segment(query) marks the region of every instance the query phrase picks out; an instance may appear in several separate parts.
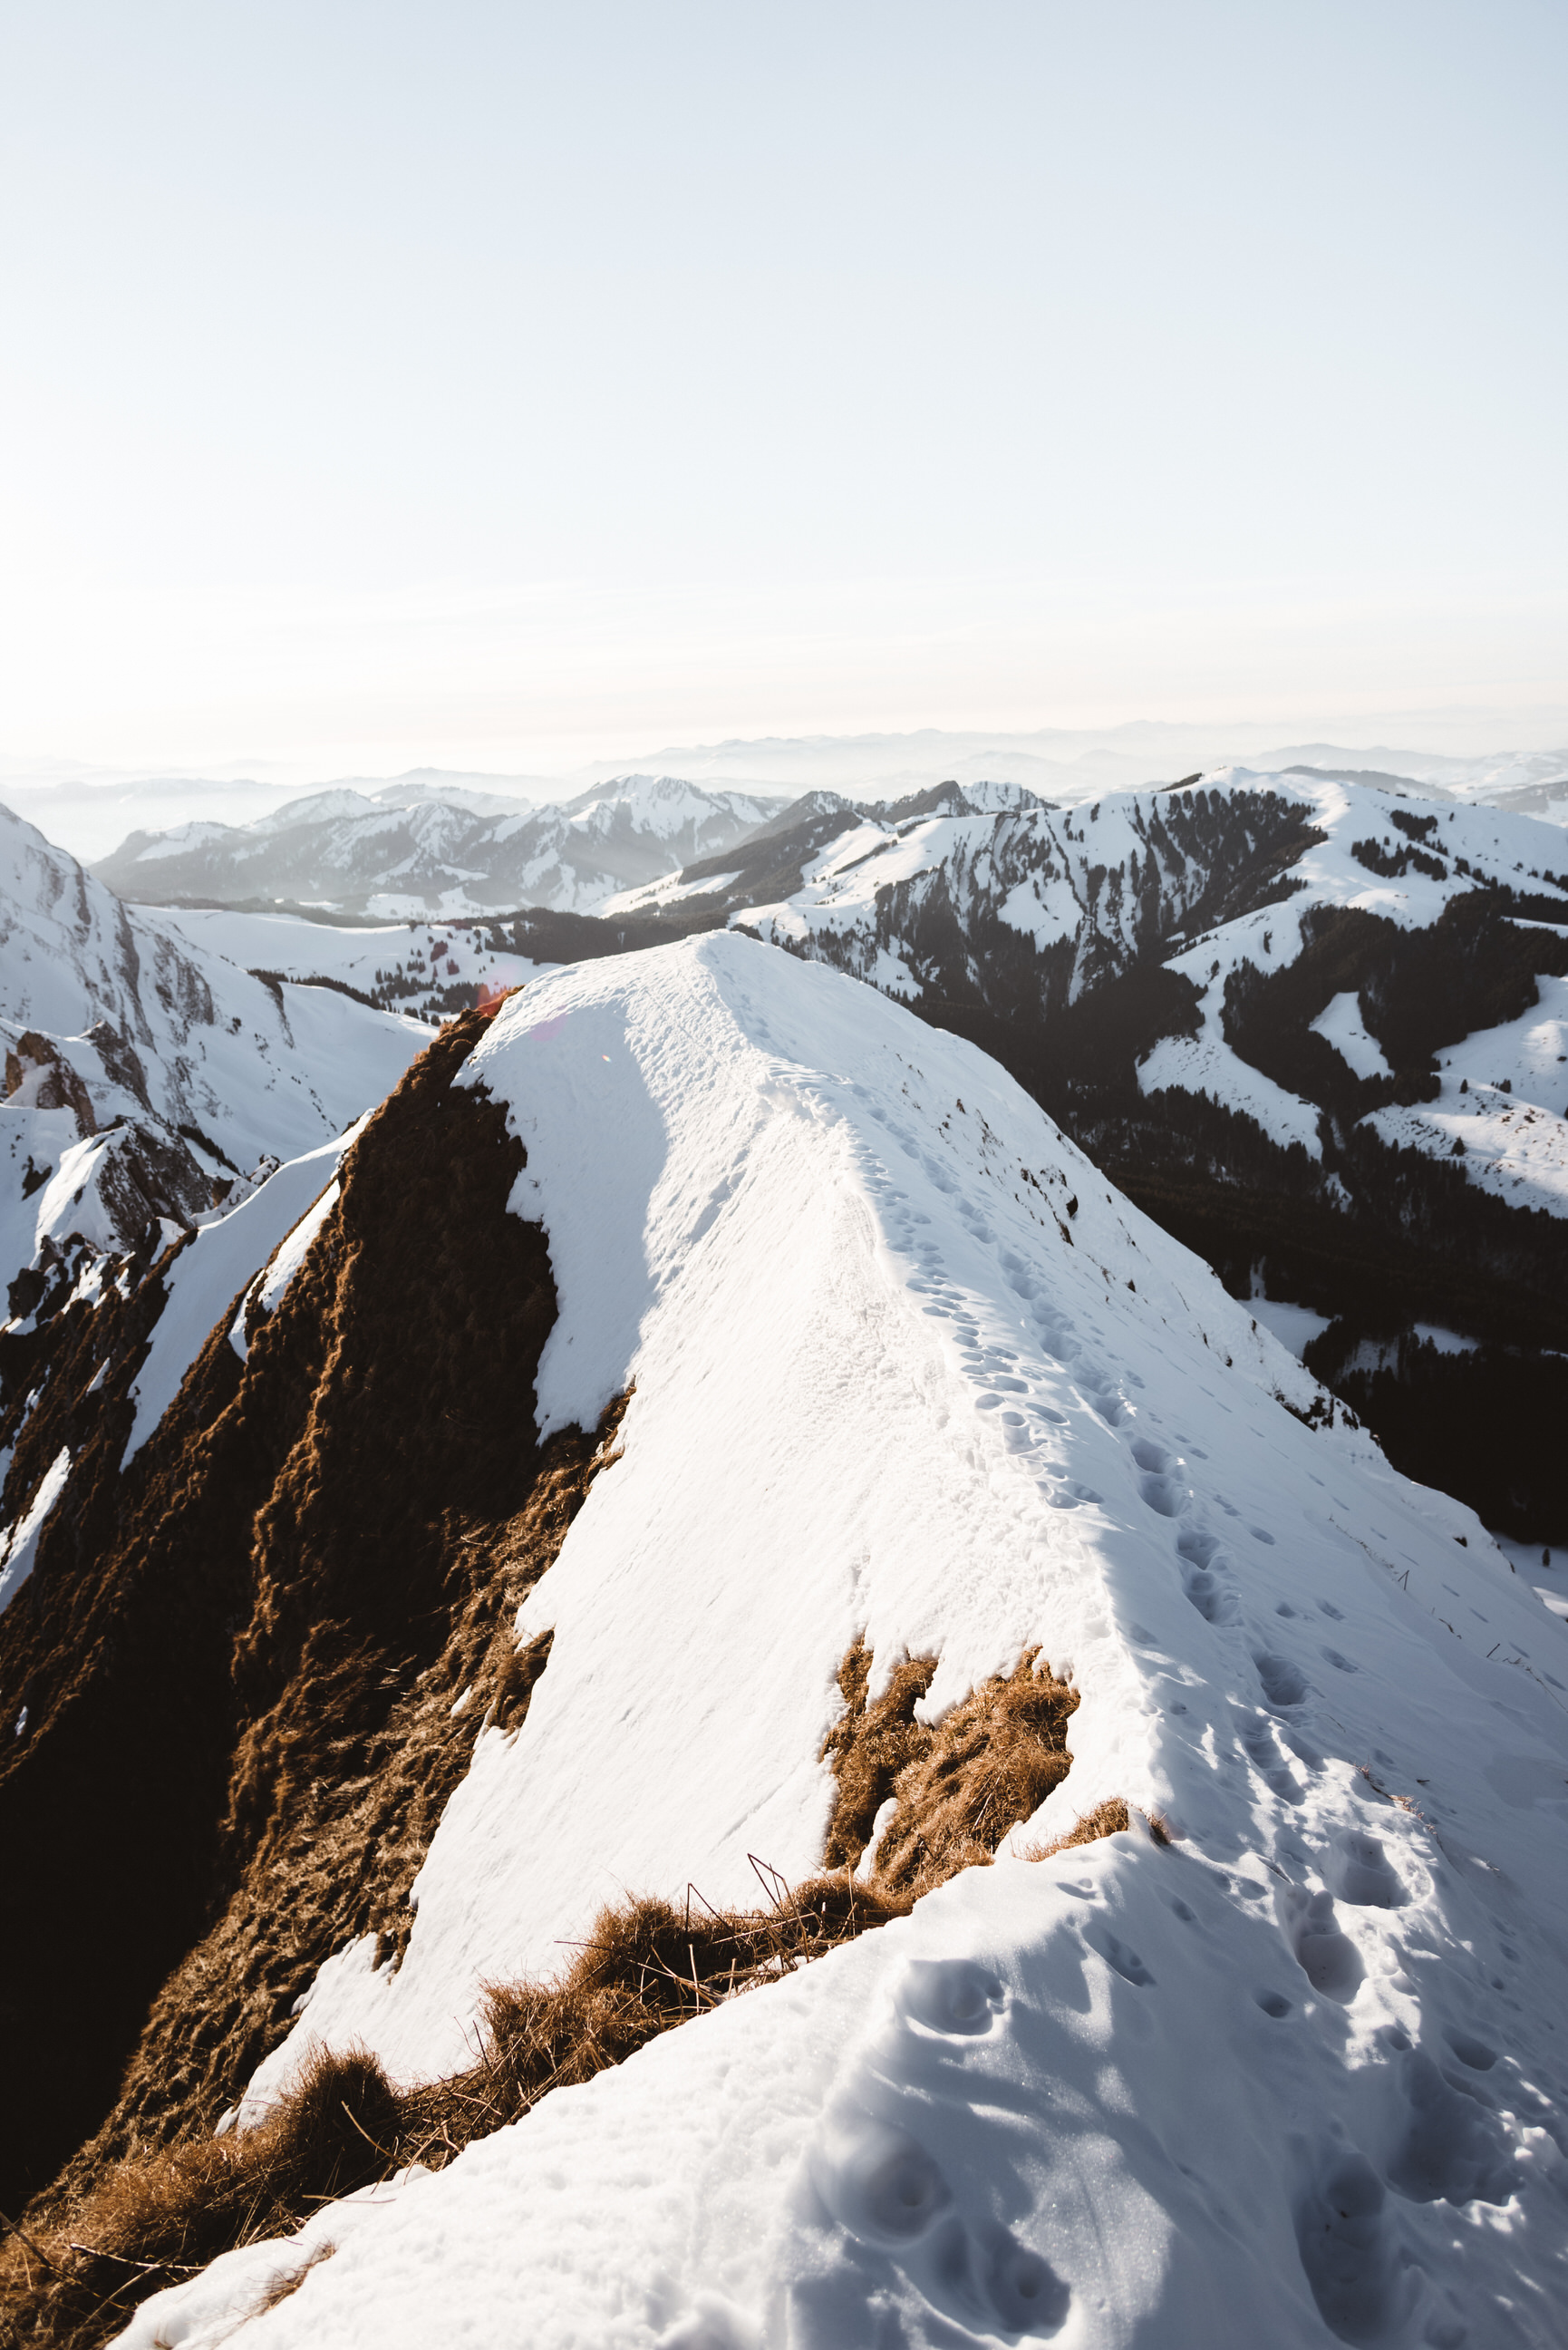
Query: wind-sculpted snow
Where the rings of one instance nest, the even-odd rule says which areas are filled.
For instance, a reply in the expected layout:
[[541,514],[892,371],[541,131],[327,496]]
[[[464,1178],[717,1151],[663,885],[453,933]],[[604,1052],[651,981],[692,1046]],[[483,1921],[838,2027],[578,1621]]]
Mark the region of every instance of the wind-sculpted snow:
[[[511,1205],[545,1229],[560,1310],[539,1366],[539,1430],[580,1422],[635,1381],[619,1442],[518,1620],[519,1643],[554,1634],[521,1731],[485,1730],[428,1853],[402,1965],[352,1944],[323,1969],[294,2033],[253,2083],[241,2126],[286,2085],[311,2043],[367,2043],[407,2080],[464,2064],[482,1982],[555,1973],[603,1901],[642,1891],[747,1899],[753,1853],[795,1878],[818,1865],[833,1788],[823,1753],[840,1658],[863,1635],[883,1684],[908,1653],[937,1656],[929,1719],[1033,1648],[1077,1686],[1070,1776],[1001,1850],[879,1931],[721,2007],[428,2174],[317,2216],[296,2242],[252,2245],[145,2306],[123,2339],[213,2345],[327,2243],[337,2247],[255,2325],[268,2345],[587,2344],[678,2350],[830,2350],[1033,2340],[1199,2350],[1301,2345],[1555,2345],[1568,2282],[1568,2063],[1562,2042],[1568,1906],[1568,1643],[1468,1510],[1400,1478],[1199,1263],[1128,1206],[994,1063],[827,971],[724,935],[545,977],[505,1006],[462,1073],[502,1102],[527,1155]],[[1131,1830],[1041,1861],[1027,1854],[1114,1795],[1135,1807]],[[1152,1842],[1137,1814],[1163,1813],[1175,1843]]]

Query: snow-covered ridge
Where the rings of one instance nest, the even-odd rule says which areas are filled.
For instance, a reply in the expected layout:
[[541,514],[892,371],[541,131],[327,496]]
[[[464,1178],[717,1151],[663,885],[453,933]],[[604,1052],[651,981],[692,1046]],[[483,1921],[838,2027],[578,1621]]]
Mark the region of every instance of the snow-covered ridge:
[[[464,1073],[503,1102],[528,1155],[512,1207],[545,1228],[561,1309],[538,1376],[539,1427],[583,1422],[634,1380],[618,1463],[601,1474],[517,1627],[555,1640],[520,1732],[486,1731],[430,1850],[401,1970],[353,1945],[323,1969],[294,2036],[252,2085],[252,2111],[284,2084],[309,2039],[366,2040],[406,2079],[458,2064],[483,1979],[556,1970],[561,1945],[627,1888],[748,1899],[751,1851],[799,1877],[817,1865],[832,1789],[821,1752],[844,1651],[864,1633],[883,1678],[907,1651],[938,1656],[932,1715],[1035,1645],[1079,1686],[1071,1773],[1014,1847],[1116,1794],[1170,1821],[1172,1851],[1133,1834],[1038,1865],[1009,1856],[954,1881],[898,1924],[709,2016],[392,2195],[311,2224],[341,2247],[260,2322],[270,2344],[423,2343],[438,2336],[648,2345],[950,2345],[1057,2336],[1076,2345],[1553,2345],[1562,2297],[1568,2088],[1560,2045],[1568,1822],[1568,1656],[1563,1630],[1462,1507],[1397,1478],[1362,1433],[1334,1423],[1307,1376],[1192,1257],[1129,1207],[992,1062],[831,972],[725,934],[544,977],[503,1010]],[[305,2248],[255,2245],[147,2305],[124,2339],[214,2343]]]
[[[291,994],[286,1003],[242,963],[154,910],[130,908],[34,829],[0,808],[0,1023],[10,1041],[31,1030],[55,1041],[89,1095],[98,1124],[150,1111],[172,1126],[182,1118],[211,1130],[236,1163],[250,1167],[264,1150],[284,1157],[337,1130],[387,1088],[427,1037],[405,1022],[339,999]],[[389,1075],[368,1098],[354,1063],[378,1055]]]

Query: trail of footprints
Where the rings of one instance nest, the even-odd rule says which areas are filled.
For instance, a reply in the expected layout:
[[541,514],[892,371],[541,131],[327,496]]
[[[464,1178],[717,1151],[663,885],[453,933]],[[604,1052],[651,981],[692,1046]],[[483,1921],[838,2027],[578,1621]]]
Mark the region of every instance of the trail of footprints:
[[[933,2101],[955,2098],[977,2116],[995,2089],[965,2061],[977,2043],[1008,2037],[1012,1994],[992,1970],[967,1959],[915,1959],[907,1962],[892,1990],[890,2016],[877,2039],[874,2060],[830,2116],[810,2152],[797,2217],[819,2248],[815,2274],[797,2280],[790,2297],[788,2339],[804,2350],[836,2350],[848,2340],[903,2343],[910,2339],[893,2312],[911,2296],[938,2318],[937,2339],[1049,2337],[1059,2333],[1071,2309],[1072,2291],[1045,2257],[993,2218],[962,2207],[969,2183],[960,2167],[951,2178],[927,2142],[933,2134]],[[1151,1981],[1139,1960],[1108,1936],[1130,1981]],[[919,2324],[913,2339],[932,2338]]]
[[[1477,2033],[1450,2025],[1435,2056],[1390,2024],[1376,2166],[1366,2153],[1330,2137],[1306,2165],[1294,2214],[1302,2266],[1327,2326],[1349,2343],[1376,2337],[1415,2317],[1432,2350],[1454,2350],[1475,2338],[1459,2307],[1431,2290],[1398,2220],[1397,2203],[1506,2204],[1520,2184],[1511,2116],[1544,2127],[1568,2159],[1568,2137],[1554,2107],[1510,2066],[1506,2090],[1489,2082],[1499,2052]],[[946,2187],[919,2147],[876,2136],[847,2155],[833,2202],[844,2224],[886,2244],[871,2205],[882,2194],[909,2217],[911,2250],[929,2227],[964,2249],[919,2262],[925,2291],[941,2306],[943,2277],[963,2280],[960,2298],[971,2323],[983,2305],[1015,2332],[1054,2333],[1067,2314],[1068,2290],[1042,2262],[1012,2246],[988,2255],[947,2214]],[[1170,1526],[1174,1562],[1186,1599],[1217,1632],[1245,1630],[1246,1616],[1226,1539],[1193,1520],[1181,1457],[1139,1429],[1118,1387],[1079,1339],[1072,1316],[1051,1305],[1027,1265],[1003,1247],[999,1259],[1048,1359],[1066,1369],[1083,1403],[1125,1442],[1141,1504]],[[1365,1960],[1338,1921],[1337,1906],[1397,1910],[1411,1898],[1378,1836],[1341,1826],[1314,1857],[1321,1889],[1282,1883],[1273,1907],[1284,1945],[1318,1997],[1348,2006],[1365,1980]],[[1037,1395],[1025,1354],[990,1336],[911,1216],[889,1203],[919,1269],[910,1285],[927,1297],[923,1311],[945,1320],[980,1390],[975,1400],[1011,1453],[1045,1455],[1067,1415]],[[1255,1635],[1249,1647],[1262,1702],[1231,1708],[1237,1742],[1249,1767],[1276,1802],[1296,1808],[1325,1765],[1293,1717],[1313,1693],[1302,1667]],[[1085,1929],[1085,1942],[1131,1985],[1154,1981],[1143,1960],[1102,1926]],[[1099,1503],[1101,1496],[1041,1461],[1040,1491],[1056,1509]],[[1252,1993],[1262,2015],[1281,2023],[1300,2014],[1299,2000],[1266,1982]],[[1281,1618],[1321,1619],[1324,1632],[1345,1619],[1333,1602],[1319,1598],[1310,1612],[1279,1601]],[[1356,1663],[1329,1639],[1318,1650],[1330,1671],[1354,1675]],[[1264,1548],[1275,1545],[1271,1530],[1252,1524],[1246,1533]],[[975,1238],[996,1244],[979,1216],[968,1220]],[[1237,1507],[1216,1492],[1218,1507],[1240,1527]],[[1027,2306],[1003,2280],[1026,2287]]]
[[[1544,2129],[1568,2161],[1568,2133],[1558,2109],[1479,2033],[1450,2023],[1433,2053],[1388,2024],[1380,2126],[1366,2136],[1377,2160],[1333,2136],[1306,2156],[1294,2216],[1302,2266],[1329,2330],[1349,2343],[1378,2338],[1415,2318],[1431,2350],[1455,2350],[1476,2340],[1457,2303],[1430,2290],[1397,2204],[1507,2202],[1519,2185],[1513,2122]],[[1066,1371],[1084,1406],[1125,1444],[1140,1503],[1168,1526],[1173,1562],[1186,1599],[1216,1631],[1247,1633],[1248,1620],[1228,1539],[1195,1521],[1181,1457],[1139,1428],[1126,1398],[1027,1263],[998,1238],[978,1206],[961,1211],[971,1237],[994,1253],[1033,1331],[1004,1344],[983,1327],[992,1317],[949,1274],[929,1222],[867,1148],[862,1164],[893,1240],[916,1262],[908,1286],[925,1300],[923,1313],[946,1323],[976,1388],[975,1409],[1009,1452],[1034,1470],[1041,1496],[1057,1510],[1101,1503],[1102,1496],[1056,1465],[1067,1414],[1042,1395],[1038,1353]],[[852,2303],[863,2312],[880,2299],[873,2266],[891,2254],[925,2299],[961,2325],[997,2325],[1014,2335],[1054,2334],[1069,2314],[1070,2291],[1044,2258],[1003,2232],[963,2222],[940,2168],[912,2135],[866,2116],[824,2138],[811,2167],[818,2216],[836,2222],[849,2248],[794,2311],[802,2345],[836,2339]],[[1366,1965],[1335,1906],[1398,1910],[1411,1896],[1376,1835],[1340,1825],[1311,1863],[1321,1889],[1282,1880],[1273,1905],[1282,1943],[1318,1997],[1347,2006],[1365,1980]],[[1260,1784],[1278,1803],[1295,1809],[1325,1765],[1299,1722],[1312,1689],[1302,1668],[1252,1628],[1248,1644],[1261,1702],[1231,1706],[1238,1750]],[[912,1970],[899,2002],[914,2028],[954,2039],[1005,2029],[1007,1994],[997,1981],[963,1961]],[[1142,1959],[1097,1920],[1085,1924],[1085,1944],[1130,1985],[1150,1987],[1155,1978]],[[960,1194],[955,1174],[877,1109],[878,1123],[942,1193]],[[1300,1998],[1264,1981],[1251,1994],[1261,2015],[1283,2025],[1303,2014]],[[1311,1611],[1279,1601],[1280,1617],[1343,1624],[1341,1609],[1320,1598]],[[1329,1639],[1317,1648],[1330,1671],[1355,1674],[1355,1661]],[[1475,1998],[1503,1992],[1503,1977],[1476,1971]],[[1238,1530],[1244,1523],[1237,1506],[1217,1491],[1210,1498]],[[1246,1535],[1265,1548],[1276,1543],[1269,1528],[1246,1524]],[[700,2335],[705,2349],[733,2339],[722,2331]],[[1172,1898],[1174,1914],[1193,1919],[1189,1905]]]

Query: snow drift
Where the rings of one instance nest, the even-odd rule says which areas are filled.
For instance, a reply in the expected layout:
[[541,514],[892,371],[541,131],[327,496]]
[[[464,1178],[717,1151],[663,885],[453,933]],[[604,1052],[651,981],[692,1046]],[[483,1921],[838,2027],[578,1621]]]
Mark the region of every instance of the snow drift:
[[[1406,1482],[1199,1263],[1127,1205],[993,1062],[833,972],[722,935],[547,976],[508,1003],[456,1079],[498,1104],[525,1155],[510,1211],[545,1233],[558,1305],[529,1397],[510,1398],[521,1444],[586,1428],[629,1388],[619,1442],[515,1620],[518,1647],[553,1636],[521,1728],[483,1727],[415,1883],[406,1950],[367,1934],[320,1968],[293,2032],[251,2082],[238,2126],[285,2092],[313,2046],[369,2046],[404,2081],[462,2065],[485,1981],[556,1973],[603,1902],[639,1891],[750,1898],[753,1854],[794,1877],[818,1866],[830,1813],[838,1664],[863,1638],[880,1687],[910,1655],[938,1659],[922,1713],[931,1721],[1033,1648],[1077,1688],[1069,1775],[987,1868],[969,1869],[880,1931],[733,2001],[428,2172],[322,2210],[296,2240],[248,2246],[142,2307],[125,2342],[216,2345],[244,2318],[262,2344],[590,2343],[710,2350],[1056,2340],[1077,2345],[1552,2345],[1567,2285],[1568,2064],[1563,2053],[1568,1664],[1563,1628],[1461,1505]],[[1104,1799],[1168,1822],[1168,1850],[1138,1827],[1044,1861],[1025,1856]],[[336,1243],[328,1212],[296,1284]]]

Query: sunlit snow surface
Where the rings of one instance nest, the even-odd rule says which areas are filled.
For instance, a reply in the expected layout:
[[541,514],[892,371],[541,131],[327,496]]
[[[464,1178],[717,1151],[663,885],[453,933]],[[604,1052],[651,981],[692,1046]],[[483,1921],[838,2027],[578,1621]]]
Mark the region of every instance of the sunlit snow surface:
[[[197,1232],[170,1265],[164,1280],[169,1297],[152,1330],[148,1353],[130,1393],[137,1409],[121,1465],[134,1458],[167,1410],[221,1313],[250,1274],[268,1265],[265,1278],[258,1278],[259,1302],[267,1313],[275,1309],[337,1193],[336,1173],[343,1155],[367,1122],[363,1119],[337,1140],[279,1168],[242,1206]],[[243,1303],[230,1332],[231,1342],[243,1359],[247,1351]]]
[[585,1421],[635,1378],[620,1461],[600,1475],[519,1627],[556,1636],[521,1732],[487,1732],[431,1846],[402,1970],[375,1972],[369,1943],[339,1954],[247,2102],[258,2111],[315,2038],[372,2044],[404,2078],[465,2063],[482,1981],[557,1970],[601,1904],[631,1890],[752,1901],[751,1852],[799,1878],[818,1863],[833,1785],[819,1755],[843,1651],[864,1631],[885,1676],[906,1650],[940,1654],[932,1711],[1035,1645],[1081,1688],[1070,1776],[1014,1844],[1047,1838],[1108,1795],[1165,1814],[1179,1841],[1162,1852],[1138,1830],[1042,1864],[1004,1856],[922,1901],[914,1916],[710,2015],[390,2195],[319,2213],[298,2243],[252,2246],[143,2308],[126,2342],[214,2345],[319,2241],[341,2246],[244,2336],[274,2345],[663,2345],[663,2350],[850,2350],[1017,2341],[1210,2350],[1333,2344],[1558,2345],[1568,2296],[1568,1632],[1459,1504],[1397,1478],[1362,1433],[1305,1428],[1313,1382],[1199,1263],[1119,1199],[995,1064],[828,970],[724,935],[561,972],[509,1003],[465,1073],[505,1101],[529,1157],[512,1204],[546,1226],[561,1307],[540,1376],[540,1426]]

